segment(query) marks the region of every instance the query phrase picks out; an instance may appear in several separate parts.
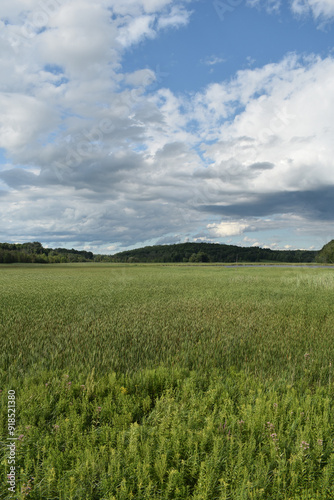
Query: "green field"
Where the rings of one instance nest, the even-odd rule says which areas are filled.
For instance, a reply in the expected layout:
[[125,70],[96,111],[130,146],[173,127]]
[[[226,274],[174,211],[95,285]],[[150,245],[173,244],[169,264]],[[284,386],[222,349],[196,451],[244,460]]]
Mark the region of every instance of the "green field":
[[[206,266],[88,264],[32,265],[0,266],[0,433],[1,437],[0,498],[55,500],[105,500],[222,499],[309,500],[334,498],[334,411],[333,407],[334,319],[334,269],[273,268]],[[12,496],[7,488],[8,390],[16,390],[16,493]]]

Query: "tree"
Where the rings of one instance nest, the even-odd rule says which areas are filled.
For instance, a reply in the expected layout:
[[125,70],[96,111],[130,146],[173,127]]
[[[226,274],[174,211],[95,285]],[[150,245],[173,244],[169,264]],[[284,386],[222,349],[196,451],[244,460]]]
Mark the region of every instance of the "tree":
[[200,252],[192,254],[189,259],[189,262],[208,262],[210,261],[209,256],[205,253],[201,251]]
[[331,240],[330,242],[323,246],[323,247],[317,255],[316,258],[316,262],[323,263],[334,263],[334,240]]
[[194,253],[189,257],[189,262],[197,262],[197,255],[198,254]]

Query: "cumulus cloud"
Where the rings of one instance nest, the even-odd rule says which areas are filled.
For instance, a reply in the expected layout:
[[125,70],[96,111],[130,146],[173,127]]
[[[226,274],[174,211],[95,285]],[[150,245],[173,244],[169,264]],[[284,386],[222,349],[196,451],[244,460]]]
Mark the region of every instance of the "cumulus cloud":
[[58,112],[44,101],[32,96],[8,93],[0,93],[0,105],[2,112],[0,119],[0,146],[8,150],[27,149],[35,137],[39,132],[41,136],[45,135],[48,131],[51,132],[56,125],[59,118]]
[[224,237],[238,235],[242,234],[248,226],[249,225],[238,221],[236,222],[221,222],[218,224],[216,223],[207,225],[207,228],[217,236],[220,237]]
[[117,39],[123,47],[128,47],[138,42],[147,37],[154,38],[156,34],[155,30],[153,28],[153,24],[155,19],[154,16],[144,15],[134,19],[128,24],[126,26],[121,28]]
[[177,28],[188,24],[191,12],[186,9],[179,6],[173,6],[170,13],[167,15],[160,17],[158,21],[158,28],[160,29],[171,28],[169,27]]
[[[334,95],[331,89],[334,79],[334,61],[330,58],[323,60],[317,57],[301,60],[294,55],[289,55],[280,63],[253,70],[239,72],[236,79],[230,83],[210,86],[205,92],[195,97],[196,104],[191,111],[193,116],[198,122],[203,134],[208,138],[216,141],[211,145],[203,146],[205,156],[213,162],[209,169],[224,184],[243,186],[246,191],[268,191],[316,188],[334,180],[332,166],[332,122],[329,110],[334,108]],[[236,108],[241,105],[243,109],[236,113]],[[219,100],[219,106],[214,106],[215,100]]]
[[334,4],[332,0],[293,0],[291,5],[293,12],[299,15],[307,14],[311,12],[316,20],[332,20],[334,17]]

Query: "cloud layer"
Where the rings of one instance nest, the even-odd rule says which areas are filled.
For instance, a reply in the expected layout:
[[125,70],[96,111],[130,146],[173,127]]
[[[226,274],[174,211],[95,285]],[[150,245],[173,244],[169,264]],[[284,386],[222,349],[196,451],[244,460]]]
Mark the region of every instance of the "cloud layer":
[[[333,147],[334,81],[334,60],[330,57],[287,55],[283,60],[257,68],[239,71],[233,79],[212,84],[195,94],[175,94],[161,83],[157,86],[157,70],[145,68],[127,74],[122,67],[122,56],[134,45],[156,37],[166,30],[183,28],[191,19],[190,3],[170,0],[97,0],[68,0],[32,1],[14,0],[1,7],[1,64],[4,69],[0,77],[0,146],[7,155],[7,163],[0,165],[0,206],[2,239],[17,241],[37,239],[58,246],[69,242],[99,250],[127,247],[154,240],[177,241],[189,237],[219,241],[223,238],[287,227],[292,232],[316,233],[319,241],[330,239],[328,225],[334,218],[329,202],[334,190]],[[331,15],[329,1],[294,2],[291,7],[298,13],[308,4],[315,16]]]

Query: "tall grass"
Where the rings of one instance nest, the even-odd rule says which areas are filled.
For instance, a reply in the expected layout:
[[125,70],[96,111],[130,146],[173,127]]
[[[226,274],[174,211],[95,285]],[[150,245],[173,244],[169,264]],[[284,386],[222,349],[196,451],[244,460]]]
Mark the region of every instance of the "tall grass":
[[[17,423],[19,476],[16,498],[47,499],[234,499],[317,499],[334,497],[334,435],[332,366],[334,359],[334,273],[325,269],[287,269],[166,266],[164,265],[86,265],[2,266],[0,270],[0,323],[1,333],[0,374],[0,431],[5,443],[7,419],[6,393],[10,388],[17,391]],[[0,475],[5,479],[7,468],[6,451],[3,447]],[[3,498],[7,498],[6,485],[3,480]]]

